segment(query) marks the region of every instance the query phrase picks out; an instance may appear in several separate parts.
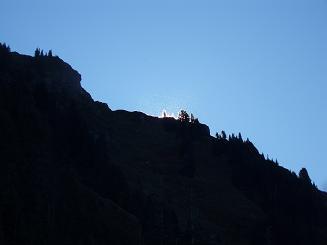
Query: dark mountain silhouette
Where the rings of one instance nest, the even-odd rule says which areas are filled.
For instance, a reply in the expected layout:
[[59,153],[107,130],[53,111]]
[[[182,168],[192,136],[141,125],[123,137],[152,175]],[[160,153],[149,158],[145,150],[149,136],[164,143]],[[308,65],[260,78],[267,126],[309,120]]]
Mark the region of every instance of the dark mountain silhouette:
[[261,155],[249,140],[243,141],[241,136],[218,134],[216,138],[210,136],[209,129],[191,115],[191,119],[183,112],[183,120],[151,117],[139,112],[113,111],[105,104],[94,100],[80,85],[81,76],[67,64],[50,52],[45,55],[38,49],[34,57],[12,53],[7,45],[1,45],[0,50],[0,244],[6,245],[43,244],[129,244],[149,245],[158,244],[200,244],[281,245],[300,244],[327,245],[327,194],[319,190],[312,184],[308,173],[304,168],[298,176]]

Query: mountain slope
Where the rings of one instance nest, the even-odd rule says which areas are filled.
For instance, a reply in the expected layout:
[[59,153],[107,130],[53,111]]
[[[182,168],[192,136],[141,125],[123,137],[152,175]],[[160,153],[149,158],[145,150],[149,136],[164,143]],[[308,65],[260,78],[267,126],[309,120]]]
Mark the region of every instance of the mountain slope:
[[182,122],[169,118],[154,118],[139,112],[111,111],[106,104],[94,101],[80,85],[81,76],[67,64],[57,57],[42,56],[32,57],[2,50],[0,57],[0,244],[9,244],[308,244],[327,244],[327,201],[326,194],[318,190],[310,183],[261,156],[251,142],[234,137],[229,140],[221,138],[217,139],[210,136],[208,127],[202,124]]

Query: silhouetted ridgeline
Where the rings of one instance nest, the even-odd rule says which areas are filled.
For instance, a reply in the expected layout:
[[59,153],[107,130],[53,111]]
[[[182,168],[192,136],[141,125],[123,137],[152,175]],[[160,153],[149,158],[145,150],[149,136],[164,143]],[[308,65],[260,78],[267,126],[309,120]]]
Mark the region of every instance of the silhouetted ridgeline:
[[9,245],[36,244],[140,244],[144,245],[163,244],[185,245],[190,244],[248,244],[269,245],[312,244],[327,245],[327,196],[312,184],[307,172],[304,168],[298,176],[261,155],[249,140],[243,141],[241,135],[228,137],[224,133],[211,137],[207,126],[183,114],[181,120],[151,117],[139,112],[111,111],[106,104],[94,101],[80,85],[81,75],[60,59],[51,54],[41,54],[41,49],[32,57],[10,52],[8,45],[1,45],[0,50],[0,244]]

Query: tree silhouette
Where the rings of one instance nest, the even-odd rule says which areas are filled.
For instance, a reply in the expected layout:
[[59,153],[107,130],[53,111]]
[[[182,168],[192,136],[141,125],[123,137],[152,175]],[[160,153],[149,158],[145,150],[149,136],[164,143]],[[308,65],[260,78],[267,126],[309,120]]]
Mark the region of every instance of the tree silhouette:
[[10,52],[10,48],[8,44],[7,46],[6,43],[2,43],[4,44],[0,43],[0,48],[2,53],[9,53]]
[[193,123],[194,123],[195,119],[193,114],[191,112],[190,122]]
[[34,57],[39,57],[41,52],[40,51],[40,50],[41,49],[37,48],[34,53]]
[[241,133],[238,134],[238,139],[241,141],[243,141]]
[[226,139],[227,138],[226,135],[225,131],[223,129],[221,132],[221,137],[222,139]]
[[191,114],[190,122],[193,124],[199,124],[199,121],[197,117],[196,119],[192,113]]
[[193,124],[199,124],[199,122],[198,118],[195,118]]
[[48,55],[50,57],[52,57],[53,56],[52,51],[53,50],[49,50]]
[[227,137],[225,132],[223,129],[220,134],[217,132],[216,133],[216,138],[218,139],[222,139],[226,140]]
[[184,110],[181,110],[178,117],[178,120],[182,122],[189,122],[190,120],[189,114]]
[[302,168],[299,172],[299,178],[305,182],[305,183],[312,184],[311,180],[307,171],[306,168]]

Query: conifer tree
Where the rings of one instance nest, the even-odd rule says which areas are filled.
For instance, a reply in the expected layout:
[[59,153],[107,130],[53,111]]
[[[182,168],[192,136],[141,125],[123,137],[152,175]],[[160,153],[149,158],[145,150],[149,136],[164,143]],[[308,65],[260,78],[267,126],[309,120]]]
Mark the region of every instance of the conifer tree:
[[242,137],[240,132],[239,131],[238,138],[240,141],[243,141]]
[[40,55],[40,50],[41,49],[37,48],[34,53],[34,57],[39,57]]
[[308,173],[306,169],[307,168],[302,168],[299,172],[299,178],[305,182],[305,183],[310,184],[312,183]]
[[0,45],[1,49],[7,53],[11,52],[10,51],[10,49],[9,45],[6,45],[6,43],[1,44],[0,42]]
[[185,110],[181,110],[181,113],[180,111],[178,119],[182,122],[189,122],[190,120],[190,118],[188,114]]
[[190,122],[193,123],[194,123],[195,119],[193,114],[191,112]]
[[226,139],[226,134],[224,130],[223,131],[222,129],[221,134],[222,139]]

